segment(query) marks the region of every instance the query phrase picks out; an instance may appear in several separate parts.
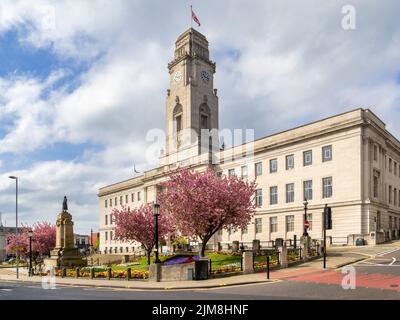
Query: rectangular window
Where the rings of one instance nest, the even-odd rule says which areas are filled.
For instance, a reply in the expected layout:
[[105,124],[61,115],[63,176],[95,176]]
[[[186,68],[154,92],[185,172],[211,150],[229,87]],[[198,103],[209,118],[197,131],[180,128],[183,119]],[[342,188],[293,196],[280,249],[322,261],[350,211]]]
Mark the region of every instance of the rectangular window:
[[242,166],[241,169],[241,178],[243,179],[247,179],[248,177],[248,167],[246,166]]
[[122,207],[123,203],[123,196],[120,196],[120,204]]
[[180,115],[176,117],[176,130],[178,134],[182,129],[182,116]]
[[332,159],[332,145],[328,146],[326,146],[322,148],[322,161],[324,162],[331,161]]
[[392,160],[393,159],[389,158],[389,172],[392,172]]
[[271,217],[270,220],[270,233],[274,233],[278,231],[278,222],[277,217]]
[[141,192],[138,192],[137,195],[137,200],[140,201],[141,201]]
[[114,219],[113,214],[110,214],[110,224],[113,224],[114,223]]
[[289,215],[291,216],[286,216],[286,232],[294,232],[294,215]]
[[397,206],[397,190],[398,189],[394,188],[394,204],[393,202],[394,206]]
[[290,155],[286,156],[286,170],[289,170],[294,169],[294,155]]
[[256,234],[261,233],[262,233],[262,218],[256,218],[255,221],[255,230]]
[[114,205],[117,206],[118,204],[118,200],[116,196],[114,200]]
[[313,180],[303,181],[304,193],[304,199],[310,200],[314,199],[313,198],[312,181]]
[[373,189],[374,197],[377,198],[378,198],[378,189],[379,181],[377,176],[374,176],[373,179]]
[[381,228],[381,214],[379,210],[377,213],[377,230],[380,230]]
[[286,203],[293,203],[294,201],[294,183],[290,183],[292,184],[287,184],[286,187]]
[[248,232],[248,227],[246,227],[242,229],[242,234],[247,234]]
[[393,228],[392,223],[392,216],[389,216],[389,230],[392,230],[392,226]]
[[108,215],[105,215],[105,225],[108,225]]
[[109,207],[108,206],[108,200],[106,198],[105,203],[105,208]]
[[201,129],[208,129],[208,117],[204,115],[201,115]]
[[105,241],[108,241],[108,233],[106,230],[105,235]]
[[270,204],[273,205],[278,204],[278,187],[276,186],[272,186],[274,187],[270,187]]
[[128,199],[129,199],[128,195],[125,195],[125,203],[127,204],[128,203]]
[[134,193],[132,193],[131,196],[131,202],[134,202]]
[[307,166],[312,165],[312,150],[308,150],[308,151],[303,152],[303,166]]
[[109,199],[109,203],[110,209],[112,206],[112,201],[113,203],[112,199]]
[[392,202],[392,186],[389,186],[389,200],[388,201],[390,205]]
[[233,177],[234,175],[235,177],[235,169],[230,169],[229,168],[228,173],[229,178]]
[[113,231],[110,231],[110,240],[113,240]]
[[378,148],[375,144],[373,150],[374,157],[374,161],[377,161],[378,159]]
[[397,164],[398,163],[394,162],[394,175],[397,175]]
[[278,168],[277,159],[271,159],[270,162],[270,173],[274,173],[277,172]]
[[312,226],[313,218],[312,214],[307,214],[307,221],[309,222],[309,226],[308,230],[311,231],[312,231]]
[[256,163],[255,166],[255,175],[258,176],[262,176],[262,163],[260,162],[261,163]]
[[323,198],[328,198],[332,197],[333,193],[332,182],[332,177],[322,178],[323,192]]
[[258,207],[262,207],[263,200],[262,195],[262,189],[257,189],[256,192],[256,206]]

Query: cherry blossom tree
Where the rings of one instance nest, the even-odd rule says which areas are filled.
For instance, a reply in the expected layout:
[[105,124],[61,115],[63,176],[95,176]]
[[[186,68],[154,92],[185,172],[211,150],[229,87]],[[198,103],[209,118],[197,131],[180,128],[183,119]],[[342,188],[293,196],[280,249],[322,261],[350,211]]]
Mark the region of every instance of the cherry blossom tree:
[[[115,221],[116,228],[115,229],[115,239],[120,241],[129,242],[133,242],[135,241],[141,244],[144,248],[147,254],[148,263],[150,266],[150,256],[155,243],[155,220],[153,212],[153,204],[147,204],[135,209],[125,208],[121,210],[115,209],[113,210],[113,214]],[[170,222],[170,220],[161,209],[158,222],[159,230],[159,240],[165,239],[168,236],[172,236],[175,230]]]
[[39,256],[49,255],[51,250],[55,247],[56,243],[56,226],[47,222],[39,222],[31,227],[27,226],[23,226],[22,232],[18,236],[18,247],[17,244],[17,239],[14,233],[7,235],[7,242],[6,251],[9,253],[15,253],[18,251],[19,255],[23,255],[29,252],[29,242],[28,231],[31,230],[33,231],[32,244],[32,253],[35,259]]
[[209,169],[205,172],[197,172],[184,169],[171,174],[170,179],[166,182],[161,183],[161,187],[165,191],[158,195],[158,200],[165,213],[170,215],[173,222],[181,233],[185,235],[199,238],[202,242],[201,256],[204,256],[207,243],[216,232],[221,229],[229,229],[235,231],[247,227],[255,213],[256,206],[254,200],[256,188],[256,182],[242,180],[235,176],[231,177],[220,177],[214,170]]

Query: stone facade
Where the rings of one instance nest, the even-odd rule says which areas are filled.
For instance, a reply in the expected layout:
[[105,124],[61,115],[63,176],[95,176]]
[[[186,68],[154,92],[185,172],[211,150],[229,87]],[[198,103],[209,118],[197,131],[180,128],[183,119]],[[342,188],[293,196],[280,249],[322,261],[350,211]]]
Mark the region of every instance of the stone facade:
[[[254,239],[259,239],[262,245],[277,238],[292,239],[296,235],[299,240],[303,232],[304,209],[303,200],[307,197],[310,226],[309,234],[314,239],[322,239],[322,214],[325,203],[333,208],[333,229],[326,233],[331,244],[353,244],[357,238],[363,237],[371,244],[399,237],[400,211],[400,142],[386,129],[385,125],[371,110],[359,108],[354,110],[253,141],[230,149],[205,151],[199,148],[199,130],[202,124],[209,129],[218,129],[218,98],[213,87],[214,63],[209,60],[208,41],[200,34],[190,29],[178,38],[174,61],[168,65],[171,78],[166,107],[167,146],[160,160],[160,166],[135,178],[99,189],[100,251],[110,253],[133,253],[141,248],[138,244],[119,243],[113,239],[114,226],[111,215],[112,210],[126,205],[133,207],[155,201],[159,182],[164,181],[170,171],[182,166],[202,171],[211,166],[223,174],[244,174],[243,179],[256,179],[258,184],[257,200],[260,205],[254,218],[246,230],[233,233],[224,230],[214,236],[209,243],[210,247],[217,248],[219,243],[225,249],[236,240],[250,247]],[[180,140],[181,131],[176,129],[193,129],[186,140]],[[246,150],[253,151],[243,156]],[[218,163],[210,162],[217,159]]]
[[[7,254],[6,250],[7,242],[7,237],[10,233],[11,234],[15,233],[15,227],[7,227],[3,226],[0,218],[0,261],[4,260],[6,258]],[[18,232],[20,233],[22,232],[22,228],[18,228]]]

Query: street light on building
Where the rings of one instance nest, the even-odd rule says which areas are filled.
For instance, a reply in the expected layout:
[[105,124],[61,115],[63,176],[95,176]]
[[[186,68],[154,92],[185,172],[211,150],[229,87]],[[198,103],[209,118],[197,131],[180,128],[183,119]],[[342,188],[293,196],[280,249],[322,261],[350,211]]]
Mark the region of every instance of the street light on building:
[[29,243],[29,275],[30,277],[33,276],[32,263],[32,243],[33,231],[31,230],[28,231]]
[[15,229],[16,245],[16,274],[17,280],[19,277],[19,263],[18,244],[18,177],[14,176],[9,176],[9,178],[15,180],[16,182],[16,225]]
[[304,230],[303,235],[304,237],[308,237],[307,226],[306,226],[308,221],[307,218],[307,209],[308,203],[307,198],[305,198],[303,203],[304,207]]
[[160,212],[160,205],[156,203],[153,206],[154,211],[155,223],[155,254],[156,260],[155,258],[155,263],[161,263],[160,259],[159,261],[159,256],[158,231],[158,220]]

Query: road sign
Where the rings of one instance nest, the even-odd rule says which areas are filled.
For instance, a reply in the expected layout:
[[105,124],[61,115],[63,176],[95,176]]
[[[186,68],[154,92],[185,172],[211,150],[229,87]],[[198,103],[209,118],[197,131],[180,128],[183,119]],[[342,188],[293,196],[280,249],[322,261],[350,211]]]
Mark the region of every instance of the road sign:
[[332,211],[331,207],[326,206],[324,209],[325,220],[325,224],[326,230],[331,230],[332,228]]
[[304,224],[304,226],[307,230],[310,226],[310,222],[309,221],[305,221]]

